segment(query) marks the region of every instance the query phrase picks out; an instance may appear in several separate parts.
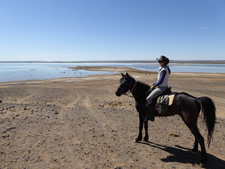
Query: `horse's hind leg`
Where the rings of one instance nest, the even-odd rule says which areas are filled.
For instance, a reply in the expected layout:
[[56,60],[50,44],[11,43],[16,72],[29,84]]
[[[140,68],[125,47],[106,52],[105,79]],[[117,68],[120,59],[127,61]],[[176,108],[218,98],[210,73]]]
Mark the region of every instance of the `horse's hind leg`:
[[204,139],[200,133],[196,125],[195,127],[191,128],[191,130],[197,140],[201,147],[201,162],[205,164],[208,160],[206,153],[205,145],[204,143]]
[[197,152],[198,150],[198,142],[197,138],[195,138],[194,147],[192,150],[192,152]]
[[[195,138],[195,141],[193,151],[197,151],[198,147],[198,143],[200,144],[201,148],[201,161],[204,165],[205,164],[207,160],[208,162],[207,154],[206,156],[206,151],[204,141],[204,139],[200,133],[197,127],[197,116],[194,118],[194,115],[198,115],[196,114],[198,113],[193,114],[182,112],[183,116],[181,116],[183,120],[188,127],[191,131]],[[190,121],[191,116],[193,119],[191,120]]]
[[206,156],[206,151],[204,141],[204,139],[200,133],[196,125],[195,123],[195,125],[186,123],[188,127],[191,131],[194,136],[195,136],[195,140],[194,147],[192,151],[195,151],[193,152],[197,151],[198,147],[198,143],[200,144],[201,148],[201,161],[204,165],[208,160],[207,155]]

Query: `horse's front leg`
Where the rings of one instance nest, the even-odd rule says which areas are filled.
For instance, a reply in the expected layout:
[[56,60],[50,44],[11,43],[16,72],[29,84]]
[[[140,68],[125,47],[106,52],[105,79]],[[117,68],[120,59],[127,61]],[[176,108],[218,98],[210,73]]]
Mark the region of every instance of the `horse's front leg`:
[[142,140],[142,133],[144,120],[140,112],[139,115],[139,133],[138,137],[133,141],[138,142]]
[[148,134],[148,120],[145,120],[144,123],[145,130],[145,134],[144,141],[148,142],[149,137]]

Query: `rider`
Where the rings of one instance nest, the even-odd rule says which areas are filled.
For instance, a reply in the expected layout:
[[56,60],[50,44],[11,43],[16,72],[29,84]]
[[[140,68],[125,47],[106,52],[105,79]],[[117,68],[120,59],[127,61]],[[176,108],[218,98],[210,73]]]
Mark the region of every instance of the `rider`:
[[157,82],[150,85],[150,87],[152,90],[152,91],[146,99],[148,104],[148,120],[154,121],[154,105],[152,104],[152,100],[164,92],[168,87],[168,83],[169,75],[171,72],[169,66],[166,66],[169,64],[169,60],[168,58],[164,56],[160,56],[160,57],[161,58],[157,59],[160,66],[159,69],[158,78]]

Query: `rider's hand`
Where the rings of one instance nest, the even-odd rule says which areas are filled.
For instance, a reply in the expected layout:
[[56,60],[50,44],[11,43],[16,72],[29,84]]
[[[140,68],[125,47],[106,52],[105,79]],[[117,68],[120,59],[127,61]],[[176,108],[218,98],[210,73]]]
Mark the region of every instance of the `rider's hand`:
[[155,88],[154,84],[150,84],[150,88],[153,90]]

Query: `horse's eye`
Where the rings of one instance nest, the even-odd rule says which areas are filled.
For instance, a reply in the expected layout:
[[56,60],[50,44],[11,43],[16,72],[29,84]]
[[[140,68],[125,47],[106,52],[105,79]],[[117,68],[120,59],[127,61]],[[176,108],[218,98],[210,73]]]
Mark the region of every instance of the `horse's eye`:
[[126,81],[122,84],[125,85],[129,84],[128,83],[128,81]]

